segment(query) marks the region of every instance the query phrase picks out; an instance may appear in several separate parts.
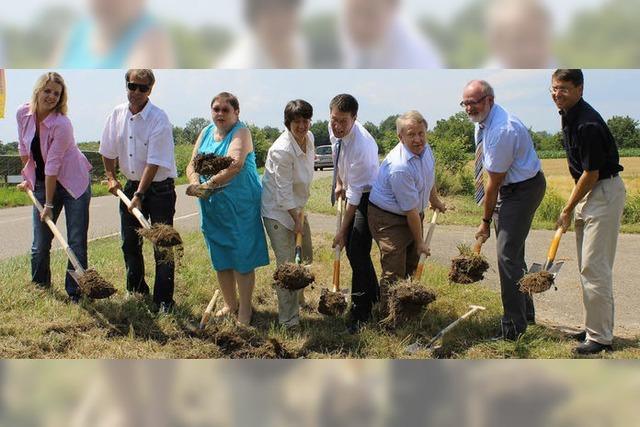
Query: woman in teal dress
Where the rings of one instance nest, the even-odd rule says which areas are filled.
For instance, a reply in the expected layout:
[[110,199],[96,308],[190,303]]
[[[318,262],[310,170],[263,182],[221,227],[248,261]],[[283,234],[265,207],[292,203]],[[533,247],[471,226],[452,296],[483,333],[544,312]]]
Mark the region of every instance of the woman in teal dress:
[[[239,102],[235,96],[225,91],[213,97],[211,105],[213,123],[202,131],[195,145],[192,158],[187,168],[187,174],[191,184],[187,189],[187,195],[199,196],[201,227],[224,299],[224,307],[217,312],[216,317],[238,312],[238,322],[247,325],[251,322],[251,299],[255,281],[255,268],[269,264],[269,260],[260,209],[262,188],[257,170],[251,135],[246,125],[239,120]],[[207,153],[234,158],[230,167],[213,176],[201,176],[195,172],[193,162],[194,155]],[[197,187],[206,182],[209,188],[214,189],[213,193],[202,194]]]

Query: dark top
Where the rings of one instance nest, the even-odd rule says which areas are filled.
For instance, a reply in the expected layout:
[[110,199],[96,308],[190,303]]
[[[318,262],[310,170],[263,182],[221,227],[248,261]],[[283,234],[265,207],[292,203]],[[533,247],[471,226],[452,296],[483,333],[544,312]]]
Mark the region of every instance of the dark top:
[[609,178],[618,174],[623,168],[619,163],[619,155],[615,141],[606,123],[598,112],[585,101],[581,100],[566,113],[560,112],[562,117],[563,145],[567,155],[570,173],[576,182],[585,170],[590,171],[599,170],[599,180]]
[[32,141],[31,146],[31,150],[32,156],[35,162],[36,166],[35,173],[36,171],[36,179],[41,181],[45,179],[45,163],[41,152],[40,141],[38,132],[36,132]]

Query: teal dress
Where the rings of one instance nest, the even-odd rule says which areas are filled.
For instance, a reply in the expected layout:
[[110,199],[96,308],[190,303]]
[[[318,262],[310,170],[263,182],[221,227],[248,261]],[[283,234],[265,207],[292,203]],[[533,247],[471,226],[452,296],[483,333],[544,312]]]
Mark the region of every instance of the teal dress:
[[[262,188],[255,161],[255,153],[251,152],[247,155],[243,168],[226,186],[212,194],[208,199],[199,199],[201,227],[214,269],[218,271],[233,269],[243,274],[251,272],[257,267],[269,264],[268,252],[261,215],[261,198]],[[211,153],[222,156],[227,155],[228,149],[236,131],[247,126],[239,121],[225,137],[222,141],[214,141],[215,125],[211,124],[204,131],[198,153]],[[201,182],[205,182],[209,177],[201,177]]]

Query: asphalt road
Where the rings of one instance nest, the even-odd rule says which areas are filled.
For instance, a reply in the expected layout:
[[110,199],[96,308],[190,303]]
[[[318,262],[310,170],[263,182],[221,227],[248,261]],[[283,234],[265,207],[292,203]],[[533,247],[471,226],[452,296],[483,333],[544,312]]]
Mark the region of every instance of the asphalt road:
[[[538,319],[566,327],[578,327],[583,321],[582,295],[577,268],[574,233],[568,232],[563,238],[557,256],[558,260],[564,260],[565,264],[557,279],[558,290],[551,290],[535,297]],[[640,235],[624,234],[619,237],[614,273],[614,284],[616,335],[628,336],[640,334],[640,317],[638,313],[640,294],[637,284],[640,267],[638,252],[640,245]],[[0,210],[0,231],[3,243],[0,247],[0,260],[29,253],[32,236],[31,223],[32,207],[19,207]],[[119,230],[118,200],[113,196],[93,197],[91,204],[89,239],[94,239],[116,235]],[[447,265],[457,253],[456,245],[463,240],[471,244],[476,228],[461,226],[437,226],[432,241],[432,260]],[[180,231],[199,230],[199,221],[195,200],[184,195],[184,185],[177,188],[178,195],[175,220],[175,227]],[[553,236],[553,231],[537,230],[530,233],[527,243],[527,263],[544,261],[549,244]],[[496,266],[495,241],[492,237],[483,247],[483,253],[487,256],[492,267],[481,284],[499,291],[499,285]],[[310,222],[313,233],[334,233],[335,220],[332,216],[310,214]],[[64,212],[57,223],[66,235]],[[316,173],[317,177],[332,175],[330,170]],[[54,247],[60,246],[55,242]]]

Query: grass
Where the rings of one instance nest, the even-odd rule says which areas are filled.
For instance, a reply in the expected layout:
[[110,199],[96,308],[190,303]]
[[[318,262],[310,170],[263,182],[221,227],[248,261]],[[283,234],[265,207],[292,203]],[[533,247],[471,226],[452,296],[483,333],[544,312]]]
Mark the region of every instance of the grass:
[[[62,284],[65,265],[64,253],[58,250],[52,255],[53,291],[36,291],[29,283],[29,261],[26,255],[0,262],[0,357],[7,358],[214,358],[230,357],[229,349],[218,345],[208,336],[195,336],[192,331],[217,284],[200,232],[185,234],[185,261],[177,273],[175,297],[177,309],[171,316],[159,317],[151,311],[149,299],[126,299],[123,294],[124,284],[124,270],[118,239],[112,238],[95,241],[90,244],[89,257],[93,266],[121,291],[110,299],[92,302],[84,300],[79,306],[66,303]],[[534,326],[516,343],[487,341],[498,325],[502,308],[499,293],[478,285],[462,286],[448,284],[446,266],[428,262],[421,282],[435,291],[438,297],[419,318],[403,323],[395,330],[384,329],[374,322],[356,336],[347,335],[345,318],[325,318],[313,310],[302,310],[302,329],[294,332],[287,331],[277,326],[277,301],[270,282],[274,264],[258,270],[254,298],[254,328],[244,332],[263,339],[275,339],[283,345],[291,357],[320,358],[516,358],[570,358],[574,344],[561,333],[544,326]],[[316,308],[321,288],[331,283],[332,251],[330,247],[330,235],[314,235],[314,264],[312,268],[316,276],[316,284],[306,292],[308,302]],[[487,309],[461,324],[445,337],[441,347],[435,351],[421,351],[414,355],[404,354],[404,347],[418,339],[425,341],[466,311],[470,303],[484,305]],[[616,351],[604,357],[610,358],[639,358],[640,354],[636,340],[616,339]],[[350,269],[343,255],[341,274],[343,284],[350,284]],[[212,321],[222,330],[238,331],[229,319]],[[147,282],[152,283],[152,265],[147,264]],[[378,252],[375,248],[372,255],[379,271]],[[150,248],[145,248],[145,259],[151,260]]]

